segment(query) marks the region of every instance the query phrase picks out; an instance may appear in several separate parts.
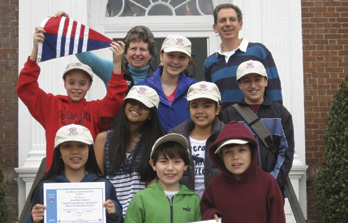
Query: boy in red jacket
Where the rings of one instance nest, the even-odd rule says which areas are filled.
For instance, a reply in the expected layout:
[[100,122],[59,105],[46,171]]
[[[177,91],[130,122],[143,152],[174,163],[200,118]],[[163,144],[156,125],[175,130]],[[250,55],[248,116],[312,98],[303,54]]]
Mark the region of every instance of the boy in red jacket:
[[91,101],[87,102],[85,97],[92,84],[93,77],[93,73],[89,66],[81,63],[75,63],[69,64],[63,74],[64,86],[67,92],[67,96],[48,94],[41,89],[38,84],[38,80],[40,72],[40,68],[36,62],[37,58],[38,43],[44,41],[44,29],[38,26],[35,30],[34,37],[34,45],[31,54],[20,73],[17,86],[17,94],[27,107],[33,117],[42,125],[45,130],[46,142],[46,158],[47,162],[46,169],[50,168],[52,162],[54,147],[54,138],[57,131],[62,126],[73,123],[83,125],[89,129],[94,139],[99,132],[107,130],[109,128],[112,119],[122,104],[127,88],[127,83],[123,79],[123,75],[120,62],[124,51],[124,43],[120,41],[111,43],[110,48],[114,54],[114,68],[111,81],[109,82],[107,94],[102,100]]
[[285,223],[285,216],[283,206],[283,199],[282,194],[275,179],[269,174],[265,172],[258,166],[257,161],[258,150],[256,141],[249,129],[243,123],[232,121],[225,126],[215,141],[209,149],[209,155],[213,163],[221,170],[221,174],[212,179],[206,188],[201,201],[201,207],[203,216],[202,220],[213,219],[217,220],[222,219],[222,222],[265,223]]

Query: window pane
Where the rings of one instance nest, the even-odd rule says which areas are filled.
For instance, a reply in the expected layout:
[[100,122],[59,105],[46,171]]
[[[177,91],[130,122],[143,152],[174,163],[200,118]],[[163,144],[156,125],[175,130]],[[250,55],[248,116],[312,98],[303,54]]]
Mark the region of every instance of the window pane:
[[177,16],[200,15],[208,15],[213,13],[213,7],[212,0],[151,0],[109,0],[107,5],[106,14],[107,17],[113,17],[117,16],[121,17],[132,16],[162,16]]

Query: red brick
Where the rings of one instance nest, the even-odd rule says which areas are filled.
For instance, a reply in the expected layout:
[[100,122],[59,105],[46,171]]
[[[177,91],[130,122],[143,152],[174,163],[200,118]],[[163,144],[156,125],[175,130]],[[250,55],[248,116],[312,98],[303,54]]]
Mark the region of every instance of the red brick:
[[311,22],[316,24],[317,26],[322,24],[326,24],[328,22],[328,18],[323,18],[319,17],[321,18],[313,17],[315,18],[311,18],[310,21]]
[[18,72],[18,54],[18,0],[14,1],[1,1],[0,10],[0,23],[1,27],[0,32],[1,41],[0,46],[0,89],[1,87],[0,95],[0,140],[1,144],[0,149],[1,150],[0,157],[0,164],[4,167],[3,170],[5,176],[6,190],[6,201],[8,205],[8,210],[9,222],[15,222],[18,218],[17,208],[18,194],[17,181],[15,180],[17,177],[14,170],[18,165],[18,148],[17,119],[18,121],[17,112],[17,98],[15,90]]
[[331,7],[335,9],[337,7],[332,7],[335,6],[340,6],[341,5],[339,1],[322,1],[323,5],[323,6],[327,6],[328,8],[332,8]]
[[301,2],[302,8],[306,8],[304,9],[309,8],[314,6],[314,2],[312,1],[308,1],[302,0]]
[[[348,72],[348,1],[332,1],[301,0],[302,10],[303,46],[304,74],[305,100],[306,152],[308,169],[307,174],[307,193],[308,207],[307,211],[308,217],[308,222],[320,222],[320,216],[313,204],[315,200],[313,191],[314,185],[313,181],[319,168],[318,163],[323,160],[322,154],[325,149],[325,145],[322,139],[325,133],[327,116],[331,108],[331,104],[340,82],[344,78]],[[326,39],[327,42],[321,41]],[[316,114],[320,114],[318,118]]]

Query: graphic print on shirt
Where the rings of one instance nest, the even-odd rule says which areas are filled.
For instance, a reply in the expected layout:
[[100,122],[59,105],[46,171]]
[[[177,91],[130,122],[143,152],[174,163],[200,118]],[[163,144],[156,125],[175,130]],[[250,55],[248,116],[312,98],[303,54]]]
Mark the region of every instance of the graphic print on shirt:
[[[83,110],[79,113],[74,113],[71,111],[67,111],[59,110],[58,113],[58,118],[63,122],[71,123],[78,120],[83,123],[84,122],[91,122],[91,115],[89,111],[85,111]],[[80,123],[75,123],[78,124]],[[83,121],[84,120],[86,121]]]
[[196,146],[191,146],[192,156],[194,162],[195,170],[195,175],[204,175],[204,157],[205,145],[194,145]]
[[204,183],[205,165],[205,160],[206,144],[206,140],[197,140],[190,137],[191,150],[192,158],[194,163],[195,173],[195,192],[201,197],[203,194],[205,187]]

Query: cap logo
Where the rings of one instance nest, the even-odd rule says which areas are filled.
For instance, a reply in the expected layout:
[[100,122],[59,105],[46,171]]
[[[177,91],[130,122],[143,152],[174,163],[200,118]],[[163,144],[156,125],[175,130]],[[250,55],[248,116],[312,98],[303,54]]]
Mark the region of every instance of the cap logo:
[[68,135],[70,136],[74,136],[78,134],[77,128],[73,127],[71,128],[69,128],[68,131]]
[[147,92],[146,88],[142,87],[140,87],[137,92],[140,94],[146,94],[146,90]]
[[183,46],[184,44],[184,40],[181,38],[177,38],[176,40],[176,44],[180,46]]
[[254,63],[252,62],[250,62],[246,64],[246,68],[249,69],[251,69],[255,67]]
[[82,66],[82,64],[80,63],[75,63],[76,66]]
[[199,85],[200,89],[198,90],[204,91],[208,91],[209,90],[207,85],[206,84],[203,84]]

